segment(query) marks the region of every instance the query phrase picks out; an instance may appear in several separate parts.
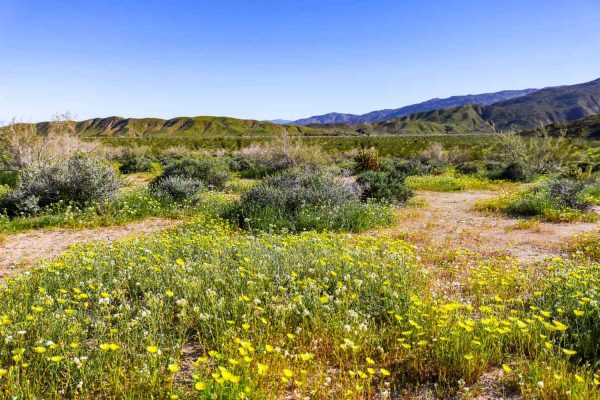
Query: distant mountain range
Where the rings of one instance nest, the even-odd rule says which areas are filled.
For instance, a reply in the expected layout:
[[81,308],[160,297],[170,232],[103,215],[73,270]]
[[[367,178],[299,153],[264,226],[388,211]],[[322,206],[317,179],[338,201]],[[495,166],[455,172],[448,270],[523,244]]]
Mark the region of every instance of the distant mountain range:
[[507,90],[498,92],[473,95],[454,96],[442,99],[437,98],[416,104],[410,105],[395,109],[389,109],[374,111],[361,115],[337,113],[330,113],[311,117],[294,121],[280,120],[273,120],[269,122],[277,123],[289,123],[299,125],[348,123],[355,124],[370,122],[378,122],[396,118],[402,117],[416,113],[448,108],[469,104],[477,104],[488,105],[502,101],[517,98],[537,91],[539,89],[526,89],[522,90]]
[[499,130],[514,130],[521,131],[535,128],[542,124],[566,123],[581,118],[600,113],[600,78],[594,81],[576,85],[545,88],[520,97],[487,105],[471,104],[411,114],[403,117],[377,122],[368,122],[357,124],[314,124],[309,127],[325,129],[341,129],[352,130],[359,134],[377,135],[382,134],[433,134],[489,133]]
[[[457,96],[446,99],[437,99],[395,110],[385,110],[364,114],[371,118],[378,119],[393,115],[397,116],[383,121],[320,123],[306,125],[288,124],[278,124],[266,121],[244,120],[226,117],[181,117],[167,120],[155,118],[124,118],[118,117],[98,118],[77,122],[71,122],[75,131],[83,136],[129,136],[234,137],[266,137],[279,135],[284,132],[294,135],[308,136],[335,135],[469,134],[474,133],[491,133],[497,130],[508,130],[527,131],[542,125],[552,125],[552,129],[564,129],[563,124],[578,120],[573,126],[569,125],[570,134],[599,139],[597,124],[600,117],[586,118],[600,113],[600,79],[582,84],[553,87],[537,90],[511,91],[469,96]],[[451,107],[446,106],[467,101],[487,103],[499,98],[513,98],[489,104],[463,104]],[[36,124],[38,131],[43,134],[51,123],[44,122]],[[410,109],[411,114],[396,117]],[[413,111],[421,108],[428,110],[417,112]],[[429,109],[435,105],[442,108]]]

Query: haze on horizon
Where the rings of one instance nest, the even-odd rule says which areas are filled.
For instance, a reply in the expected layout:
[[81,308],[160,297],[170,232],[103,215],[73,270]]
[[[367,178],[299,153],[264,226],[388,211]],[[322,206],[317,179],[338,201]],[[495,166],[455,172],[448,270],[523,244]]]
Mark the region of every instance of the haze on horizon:
[[48,120],[55,113],[68,111],[78,119],[109,116],[170,118],[178,116],[217,115],[256,119],[296,119],[334,111],[359,114],[379,109],[393,108],[438,97],[580,83],[600,78],[600,24],[600,2],[593,0],[558,1],[516,0],[501,2],[376,0],[369,2],[325,1],[178,1],[176,5],[158,1],[81,1],[4,0],[0,5],[0,122],[14,117],[28,121]]

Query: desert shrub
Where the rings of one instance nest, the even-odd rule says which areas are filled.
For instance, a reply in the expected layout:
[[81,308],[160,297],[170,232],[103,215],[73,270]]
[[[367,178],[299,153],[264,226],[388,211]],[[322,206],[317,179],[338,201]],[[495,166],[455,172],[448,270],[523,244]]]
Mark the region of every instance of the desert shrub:
[[247,156],[238,156],[228,161],[229,163],[230,169],[235,172],[239,172],[240,177],[248,179],[259,179],[283,169],[288,168],[292,164],[286,163],[270,162],[270,160],[265,158],[254,158]]
[[156,178],[155,182],[171,177],[179,177],[196,180],[202,182],[207,188],[214,189],[222,189],[227,181],[230,177],[230,171],[227,162],[221,158],[200,158],[198,159],[185,159],[175,161],[165,166],[162,175]]
[[405,176],[395,171],[390,173],[375,171],[367,171],[360,174],[357,178],[357,182],[362,190],[362,197],[364,200],[368,199],[381,200],[394,203],[397,202],[404,202],[414,195],[412,189],[405,184]]
[[113,169],[109,166],[99,161],[82,154],[78,154],[65,161],[24,171],[21,175],[17,187],[6,196],[4,206],[10,214],[20,213],[33,214],[45,207],[61,202],[82,207],[90,203],[100,202],[114,197],[122,182]]
[[152,168],[152,161],[149,157],[143,156],[136,156],[124,159],[123,159],[119,168],[120,172],[125,174],[150,171]]
[[574,165],[564,171],[562,175],[565,178],[577,181],[584,181],[590,178],[592,174],[592,166],[588,164],[577,164],[579,165]]
[[567,162],[574,154],[574,149],[572,145],[568,140],[563,132],[555,137],[551,137],[548,133],[546,128],[543,125],[532,133],[531,137],[525,137],[514,132],[503,133],[497,136],[498,143],[496,151],[497,157],[503,161],[522,163],[530,167],[534,172],[542,174],[553,172],[559,172]]
[[[234,216],[242,227],[253,229],[287,229],[291,231],[298,231],[311,229],[322,230],[341,230],[360,231],[386,221],[391,221],[391,213],[387,207],[360,203],[360,192],[356,186],[320,169],[314,168],[295,168],[278,175],[269,177],[242,195],[239,206]],[[371,215],[378,213],[382,215],[376,218]]]
[[149,188],[151,193],[160,198],[177,202],[180,202],[190,200],[194,200],[198,194],[204,187],[203,183],[198,179],[177,175],[170,175],[156,180],[151,183]]
[[478,163],[474,162],[465,162],[458,164],[456,167],[457,172],[461,173],[462,174],[469,175],[476,174],[480,172],[480,166]]
[[559,179],[549,183],[549,194],[557,203],[562,208],[567,208],[578,209],[585,212],[589,207],[590,205],[581,200],[580,195],[584,187],[584,183],[566,179]]
[[360,149],[353,158],[355,163],[355,172],[359,173],[367,171],[376,171],[380,170],[381,166],[381,159],[378,150],[374,148],[369,148],[367,149]]
[[438,169],[442,165],[434,166],[426,163],[422,160],[416,159],[412,159],[398,165],[394,168],[399,172],[404,174],[408,176],[421,175],[432,174],[434,169]]
[[523,162],[519,161],[515,161],[510,163],[504,167],[499,175],[500,179],[512,182],[525,182],[531,179],[531,172],[529,168]]

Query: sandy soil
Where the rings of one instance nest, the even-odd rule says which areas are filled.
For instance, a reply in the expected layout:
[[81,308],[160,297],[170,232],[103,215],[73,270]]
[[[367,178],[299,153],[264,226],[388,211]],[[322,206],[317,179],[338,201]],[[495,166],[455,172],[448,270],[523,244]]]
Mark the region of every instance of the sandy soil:
[[373,231],[373,233],[383,231],[394,236],[403,236],[418,246],[435,245],[445,245],[470,249],[484,255],[493,255],[506,254],[527,261],[532,261],[551,256],[561,255],[565,242],[574,235],[600,228],[598,223],[575,222],[567,223],[545,223],[532,221],[530,226],[519,225],[519,220],[506,217],[478,212],[473,209],[477,200],[498,196],[498,192],[488,191],[466,191],[445,193],[420,191],[415,200],[424,203],[423,207],[401,209],[394,227]]
[[153,218],[118,226],[79,230],[67,229],[35,230],[6,236],[0,244],[0,277],[16,272],[34,264],[43,259],[53,259],[65,251],[70,245],[95,241],[114,241],[132,235],[144,235],[171,227],[181,222],[176,220]]

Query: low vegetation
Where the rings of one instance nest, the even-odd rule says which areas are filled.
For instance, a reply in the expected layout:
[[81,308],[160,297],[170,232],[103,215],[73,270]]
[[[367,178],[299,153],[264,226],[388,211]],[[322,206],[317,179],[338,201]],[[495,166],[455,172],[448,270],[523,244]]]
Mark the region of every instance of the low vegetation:
[[528,217],[537,217],[544,221],[557,222],[564,222],[582,220],[597,220],[599,215],[589,212],[590,206],[597,201],[596,194],[598,188],[594,185],[563,178],[544,181],[513,193],[504,194],[495,199],[478,202],[477,209],[484,211],[500,212],[511,216]]
[[[0,175],[0,233],[55,226],[88,227],[112,225],[155,216],[188,219],[187,223],[169,231],[107,244],[97,243],[75,247],[59,258],[23,274],[8,277],[0,291],[0,398],[167,398],[171,399],[412,398],[422,395],[459,398],[477,396],[491,373],[498,395],[545,399],[590,399],[599,397],[599,306],[600,275],[598,234],[584,234],[569,246],[570,258],[553,257],[534,264],[503,256],[482,256],[461,248],[421,248],[373,229],[392,224],[398,207],[421,204],[414,191],[453,191],[509,188],[515,190],[478,205],[478,209],[526,218],[514,229],[530,229],[539,220],[562,221],[594,219],[593,206],[600,203],[598,175],[563,138],[537,137],[551,142],[529,154],[529,139],[502,137],[504,153],[493,147],[450,147],[431,142],[405,157],[367,146],[333,154],[301,143],[287,133],[274,142],[231,151],[192,150],[179,146],[159,150],[143,145],[128,149],[103,148],[86,151],[85,144],[57,158],[42,156],[17,163],[14,148],[26,154],[42,147],[34,136],[1,153],[6,172]],[[559,151],[569,153],[558,161],[545,158]]]
[[[239,232],[223,222],[201,217],[188,226],[148,239],[133,239],[109,246],[93,245],[77,249],[27,275],[10,278],[0,296],[5,344],[0,352],[3,391],[19,397],[140,397],[149,393],[162,398],[241,398],[280,398],[288,396],[322,398],[393,396],[424,381],[437,382],[440,391],[459,392],[473,384],[488,368],[500,368],[503,385],[528,397],[549,398],[591,398],[598,394],[592,364],[597,360],[598,265],[575,261],[554,260],[537,282],[528,282],[528,275],[500,263],[483,265],[479,274],[466,279],[465,294],[474,296],[470,302],[445,301],[428,295],[429,281],[410,244],[384,236],[349,238],[341,234],[307,232],[299,235],[262,234],[255,236]],[[525,283],[534,295],[514,290]]]

